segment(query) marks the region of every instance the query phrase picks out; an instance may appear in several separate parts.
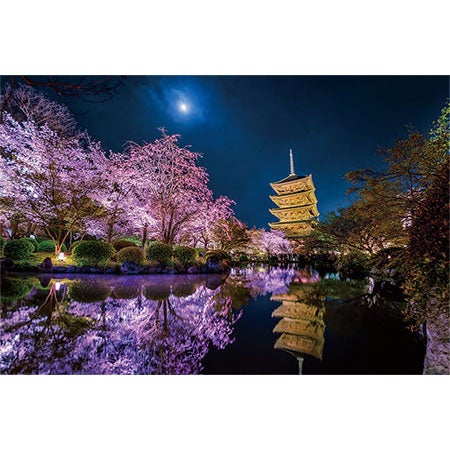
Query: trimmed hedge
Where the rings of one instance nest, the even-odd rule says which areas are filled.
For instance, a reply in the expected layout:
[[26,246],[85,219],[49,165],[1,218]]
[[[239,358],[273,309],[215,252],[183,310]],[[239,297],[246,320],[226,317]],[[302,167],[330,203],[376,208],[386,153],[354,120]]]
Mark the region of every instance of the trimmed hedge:
[[195,263],[197,260],[197,251],[195,248],[187,246],[176,246],[173,250],[173,256],[177,259],[179,263],[185,266],[191,265]]
[[100,241],[81,241],[75,248],[72,253],[74,262],[82,266],[106,266],[114,253],[114,249],[112,245],[108,243]]
[[25,239],[30,242],[33,246],[34,248],[33,252],[37,252],[39,247],[39,243],[35,240],[37,239],[29,238],[22,238]]
[[141,249],[134,246],[126,247],[121,249],[118,253],[116,258],[118,263],[122,264],[126,262],[131,262],[137,264],[142,264],[144,260],[144,255]]
[[6,242],[4,249],[4,256],[13,260],[23,260],[29,258],[34,251],[34,247],[32,243],[26,237],[21,239],[14,240]]
[[219,260],[230,260],[230,257],[225,251],[221,250],[208,250],[205,254],[204,256],[205,260],[211,257],[217,258]]
[[84,242],[83,240],[80,240],[72,242],[71,247],[71,252],[73,252],[76,247],[82,242]]
[[167,265],[170,262],[173,252],[172,246],[170,245],[158,242],[152,242],[147,249],[146,255],[147,259],[151,261],[155,261],[163,265]]
[[[52,240],[47,240],[40,242],[38,248],[37,252],[50,253],[54,253],[55,251],[55,246]],[[67,248],[65,244],[63,244],[61,250],[63,252],[67,251]]]
[[115,250],[118,251],[122,250],[123,248],[134,247],[134,248],[138,247],[135,243],[128,240],[115,240],[117,241],[113,241],[112,244]]

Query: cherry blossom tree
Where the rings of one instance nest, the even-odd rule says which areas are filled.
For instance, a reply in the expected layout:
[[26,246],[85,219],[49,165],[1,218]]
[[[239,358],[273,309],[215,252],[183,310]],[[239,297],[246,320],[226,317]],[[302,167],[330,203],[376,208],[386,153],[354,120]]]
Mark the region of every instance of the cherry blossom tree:
[[250,240],[247,226],[234,217],[226,219],[219,219],[214,225],[212,232],[212,239],[215,246],[219,249],[228,252],[234,250],[244,249]]
[[251,235],[251,245],[256,248],[265,253],[266,253],[269,258],[273,255],[286,254],[291,254],[293,250],[291,242],[285,237],[285,232],[277,230],[273,230],[267,231],[263,229],[255,230]]
[[5,103],[5,107],[3,112],[8,112],[18,123],[27,122],[32,122],[39,127],[45,125],[61,137],[71,137],[77,134],[77,124],[72,114],[66,106],[56,102],[52,101],[41,92],[30,86],[23,84],[18,84],[14,89],[10,84],[6,84],[0,92],[0,104]]
[[15,208],[25,216],[43,229],[55,245],[55,253],[60,252],[62,245],[69,234],[81,227],[84,219],[95,217],[100,211],[98,206],[92,198],[92,194],[101,184],[102,175],[94,164],[95,154],[102,151],[100,143],[92,141],[87,134],[68,139],[63,139],[46,125],[39,127],[32,122],[19,123],[8,113],[4,113],[4,120],[0,127],[0,146],[3,150],[2,185],[7,194],[6,198],[13,199]]
[[201,209],[200,212],[191,225],[185,232],[183,236],[182,241],[184,244],[196,247],[200,246],[204,248],[209,248],[214,242],[214,229],[220,220],[227,220],[233,217],[234,215],[232,208],[234,202],[225,196],[220,196]]
[[197,165],[200,154],[192,152],[186,147],[180,147],[178,143],[180,136],[176,134],[172,135],[166,134],[165,130],[161,129],[162,137],[153,142],[140,145],[131,142],[128,150],[136,172],[136,178],[140,187],[136,195],[139,199],[143,208],[142,220],[143,242],[148,235],[162,242],[170,244],[179,241],[184,234],[192,232],[203,216],[203,212],[215,205],[212,193],[208,186],[208,176],[205,169]]
[[28,88],[43,88],[52,91],[61,97],[70,97],[91,102],[100,102],[112,98],[124,82],[125,76],[44,76],[10,75],[9,80],[0,99],[0,123],[3,119],[3,112],[10,108],[16,90],[21,89],[24,85]]
[[85,220],[87,233],[103,238],[110,242],[118,235],[132,234],[138,231],[138,227],[142,217],[142,207],[135,194],[139,189],[138,184],[139,180],[128,153],[118,153],[110,152],[108,156],[103,151],[97,151],[92,154],[93,161],[98,170],[102,175],[102,182],[92,196],[102,208],[103,213],[98,217]]

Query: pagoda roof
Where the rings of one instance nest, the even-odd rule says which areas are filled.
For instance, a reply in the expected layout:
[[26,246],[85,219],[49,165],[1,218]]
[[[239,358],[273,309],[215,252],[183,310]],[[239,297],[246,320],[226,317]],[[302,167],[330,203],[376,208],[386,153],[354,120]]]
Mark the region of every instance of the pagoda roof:
[[319,216],[314,216],[312,217],[307,219],[291,220],[274,222],[270,222],[268,226],[274,226],[293,225],[305,223],[305,224],[313,222],[317,220]]
[[[294,198],[298,196],[298,197],[310,194],[314,194],[314,193],[316,189],[315,188],[311,189],[302,191],[298,191],[293,193],[282,194],[272,195],[269,196],[272,200],[276,198],[288,198],[290,197]],[[273,184],[277,184],[275,183],[270,183]]]
[[274,184],[280,184],[298,180],[303,179],[308,177],[310,175],[302,175],[290,174],[289,176],[284,178],[284,179],[271,183]]
[[314,203],[309,203],[307,204],[290,206],[278,208],[270,208],[269,211],[272,212],[279,211],[283,211],[287,212],[295,210],[301,210],[308,209],[317,205],[317,202],[312,202]]

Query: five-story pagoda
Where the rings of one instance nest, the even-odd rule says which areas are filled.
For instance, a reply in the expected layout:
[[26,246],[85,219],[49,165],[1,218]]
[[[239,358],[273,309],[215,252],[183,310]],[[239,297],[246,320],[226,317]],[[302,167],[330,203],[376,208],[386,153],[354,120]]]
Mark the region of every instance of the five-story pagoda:
[[312,222],[317,220],[319,215],[315,193],[315,188],[312,179],[312,175],[302,176],[296,175],[294,169],[294,163],[292,150],[290,150],[290,172],[289,176],[279,181],[270,184],[277,194],[269,197],[278,207],[268,210],[280,220],[268,224],[272,229],[285,231],[287,238],[299,238],[310,233]]

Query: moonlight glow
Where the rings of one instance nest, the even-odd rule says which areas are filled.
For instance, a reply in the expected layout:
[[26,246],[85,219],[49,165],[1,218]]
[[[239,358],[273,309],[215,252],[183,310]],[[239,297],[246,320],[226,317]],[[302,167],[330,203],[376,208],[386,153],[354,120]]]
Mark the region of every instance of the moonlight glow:
[[188,104],[184,102],[180,102],[178,106],[179,106],[179,110],[184,113],[187,113],[189,110]]

